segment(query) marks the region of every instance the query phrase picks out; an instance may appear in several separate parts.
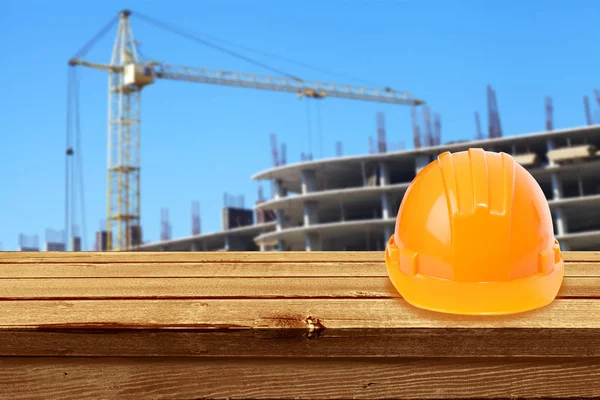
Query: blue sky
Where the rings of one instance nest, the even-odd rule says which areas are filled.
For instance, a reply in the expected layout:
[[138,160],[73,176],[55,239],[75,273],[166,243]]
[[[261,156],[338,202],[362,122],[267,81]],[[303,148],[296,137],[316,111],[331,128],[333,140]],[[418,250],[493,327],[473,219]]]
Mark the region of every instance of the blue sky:
[[[584,124],[582,95],[593,95],[593,87],[600,87],[597,19],[600,14],[600,3],[594,0],[556,1],[442,1],[304,1],[300,2],[223,0],[187,1],[9,1],[0,1],[0,66],[3,94],[0,98],[0,169],[3,183],[0,187],[0,241],[4,250],[15,250],[19,233],[38,234],[42,244],[45,227],[61,229],[64,223],[64,165],[67,61],[121,9],[127,8],[202,35],[208,35],[363,80],[372,84],[406,90],[427,101],[433,110],[442,114],[442,141],[474,137],[473,111],[479,110],[485,127],[486,83],[495,88],[505,135],[544,130],[544,96],[553,96],[556,128]],[[223,192],[245,195],[247,207],[256,200],[257,185],[249,176],[271,166],[269,134],[275,131],[288,148],[288,163],[299,160],[301,152],[308,152],[306,105],[294,95],[189,83],[162,81],[144,90],[142,102],[142,217],[145,241],[159,239],[161,207],[169,207],[174,237],[190,234],[190,201],[200,200],[203,232],[219,230]],[[106,211],[106,144],[107,82],[104,72],[81,69],[81,113],[88,249]],[[336,140],[342,140],[345,154],[366,153],[369,135],[375,135],[375,112],[385,111],[389,141],[411,143],[410,110],[405,107],[332,99],[321,102],[323,156],[333,156]],[[133,16],[132,29],[146,56],[171,64],[270,74],[258,67],[160,30]],[[345,79],[248,53],[244,53],[279,69],[309,79],[361,84],[357,79]],[[114,29],[86,56],[91,61],[108,62],[114,35]],[[313,119],[313,154],[321,156],[314,126],[315,104],[311,104]]]

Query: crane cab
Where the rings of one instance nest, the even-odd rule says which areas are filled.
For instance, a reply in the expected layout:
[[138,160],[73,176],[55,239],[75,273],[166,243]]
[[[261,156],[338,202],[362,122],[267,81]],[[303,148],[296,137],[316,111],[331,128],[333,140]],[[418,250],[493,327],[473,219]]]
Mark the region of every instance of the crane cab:
[[154,69],[151,65],[133,63],[125,65],[124,75],[124,83],[126,86],[133,85],[141,87],[154,83]]

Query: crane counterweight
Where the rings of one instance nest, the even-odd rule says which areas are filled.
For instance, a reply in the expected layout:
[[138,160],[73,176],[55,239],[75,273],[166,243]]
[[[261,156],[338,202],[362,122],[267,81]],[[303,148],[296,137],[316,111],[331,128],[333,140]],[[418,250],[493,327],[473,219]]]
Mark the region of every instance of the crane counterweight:
[[154,83],[154,72],[153,67],[142,64],[127,64],[124,69],[125,73],[124,84],[127,85],[134,85],[140,88],[150,84]]

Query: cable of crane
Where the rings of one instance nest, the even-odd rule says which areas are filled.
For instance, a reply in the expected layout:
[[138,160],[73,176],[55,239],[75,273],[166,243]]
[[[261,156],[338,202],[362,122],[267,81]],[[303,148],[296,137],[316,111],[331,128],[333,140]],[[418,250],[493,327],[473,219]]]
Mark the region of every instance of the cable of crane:
[[75,70],[74,68],[68,68],[67,87],[67,98],[66,121],[66,140],[65,163],[65,194],[64,226],[67,243],[70,237],[69,232],[69,214],[70,206],[69,208],[70,200],[69,202],[70,186],[69,174],[70,158],[74,152],[71,146],[71,107],[72,85],[72,75]]
[[67,157],[66,186],[67,190],[66,207],[67,222],[65,230],[66,238],[67,241],[66,246],[68,246],[70,240],[74,235],[75,214],[76,206],[76,199],[75,192],[76,192],[74,176],[74,164],[73,159],[75,155],[73,145],[73,120],[75,109],[74,105],[76,76],[76,69],[70,68],[68,88],[69,87],[67,110],[68,119],[67,124],[68,139],[67,148]]
[[79,84],[76,74],[74,74],[75,83],[74,84],[75,90],[74,94],[75,98],[75,139],[76,163],[77,161],[76,169],[76,173],[79,180],[79,188],[81,219],[81,248],[85,249],[87,245],[86,232],[87,232],[85,212],[84,181],[81,137],[80,120],[80,107]]
[[316,102],[316,108],[317,114],[316,112],[317,124],[317,133],[319,140],[319,146],[320,158],[323,158],[323,139],[321,123],[321,117],[320,102]]
[[238,58],[255,65],[271,71],[297,81],[302,82],[302,79],[278,69],[243,55],[234,51],[215,44],[189,33],[180,30],[167,23],[159,21],[155,19],[139,13],[131,13],[134,15],[148,23],[164,30],[204,45],[214,49],[228,54],[234,57]]
[[67,90],[66,131],[65,191],[65,233],[67,244],[75,234],[75,224],[78,205],[77,200],[77,194],[79,194],[79,208],[81,212],[81,234],[82,248],[86,249],[86,231],[84,184],[81,139],[80,118],[79,86],[75,68],[68,68]]
[[112,27],[114,25],[118,22],[119,17],[116,15],[94,36],[77,52],[73,58],[80,58],[84,56]]
[[318,67],[294,60],[275,54],[256,49],[243,45],[229,41],[204,33],[194,32],[195,35],[204,37],[213,41],[214,42],[218,42],[250,52],[274,59],[275,60],[281,61],[305,68],[314,70],[325,74],[359,82],[374,86],[384,86],[363,79],[331,71]]
[[312,145],[312,126],[310,108],[310,100],[306,98],[306,113],[307,117],[308,137],[308,154],[309,160],[313,160]]

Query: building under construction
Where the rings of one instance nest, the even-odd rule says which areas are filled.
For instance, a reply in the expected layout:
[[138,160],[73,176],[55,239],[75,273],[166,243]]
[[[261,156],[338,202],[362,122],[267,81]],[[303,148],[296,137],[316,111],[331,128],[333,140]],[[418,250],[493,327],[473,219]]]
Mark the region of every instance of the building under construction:
[[270,169],[256,174],[252,179],[273,181],[276,188],[275,198],[257,205],[257,210],[275,212],[277,222],[274,230],[257,236],[254,240],[265,249],[296,250],[382,250],[393,231],[400,202],[411,181],[418,172],[441,153],[447,151],[454,152],[476,147],[509,153],[534,176],[546,196],[552,213],[556,236],[565,250],[600,250],[600,177],[598,173],[600,166],[600,126],[587,127],[447,144],[412,150],[305,162]]
[[[600,125],[592,125],[589,109],[589,102],[585,99],[587,126],[558,130],[552,128],[552,100],[546,99],[547,131],[503,137],[494,91],[488,86],[488,127],[486,136],[482,132],[479,116],[475,114],[476,140],[441,143],[439,115],[434,114],[433,119],[428,108],[423,109],[424,124],[419,124],[414,112],[413,135],[414,149],[389,151],[383,116],[377,115],[377,146],[369,139],[369,154],[316,160],[305,156],[299,163],[287,164],[280,162],[276,144],[272,139],[273,167],[253,175],[252,180],[271,182],[273,190],[271,198],[265,201],[260,195],[253,212],[262,217],[258,224],[250,224],[250,219],[245,219],[248,225],[229,228],[221,232],[141,245],[140,250],[166,250],[171,251],[212,250],[207,244],[209,239],[224,249],[241,250],[249,249],[294,251],[337,250],[383,250],[394,229],[397,210],[410,183],[418,172],[444,151],[457,152],[473,147],[510,154],[533,175],[543,190],[551,210],[556,237],[564,250],[600,250],[600,177]],[[231,237],[237,238],[232,246]]]
[[[254,238],[264,233],[273,231],[276,225],[274,220],[276,215],[272,212],[259,210],[255,211],[244,206],[244,197],[240,195],[236,196],[225,193],[222,211],[222,226],[220,231],[208,233],[201,233],[201,224],[199,204],[195,201],[192,205],[192,215],[191,222],[192,230],[190,236],[175,239],[171,238],[171,224],[168,217],[168,209],[161,210],[161,241],[141,245],[137,250],[160,251],[250,251],[259,250],[259,246],[255,243]],[[262,200],[262,190],[260,190],[258,205]],[[97,243],[97,249],[101,250],[102,243]]]

